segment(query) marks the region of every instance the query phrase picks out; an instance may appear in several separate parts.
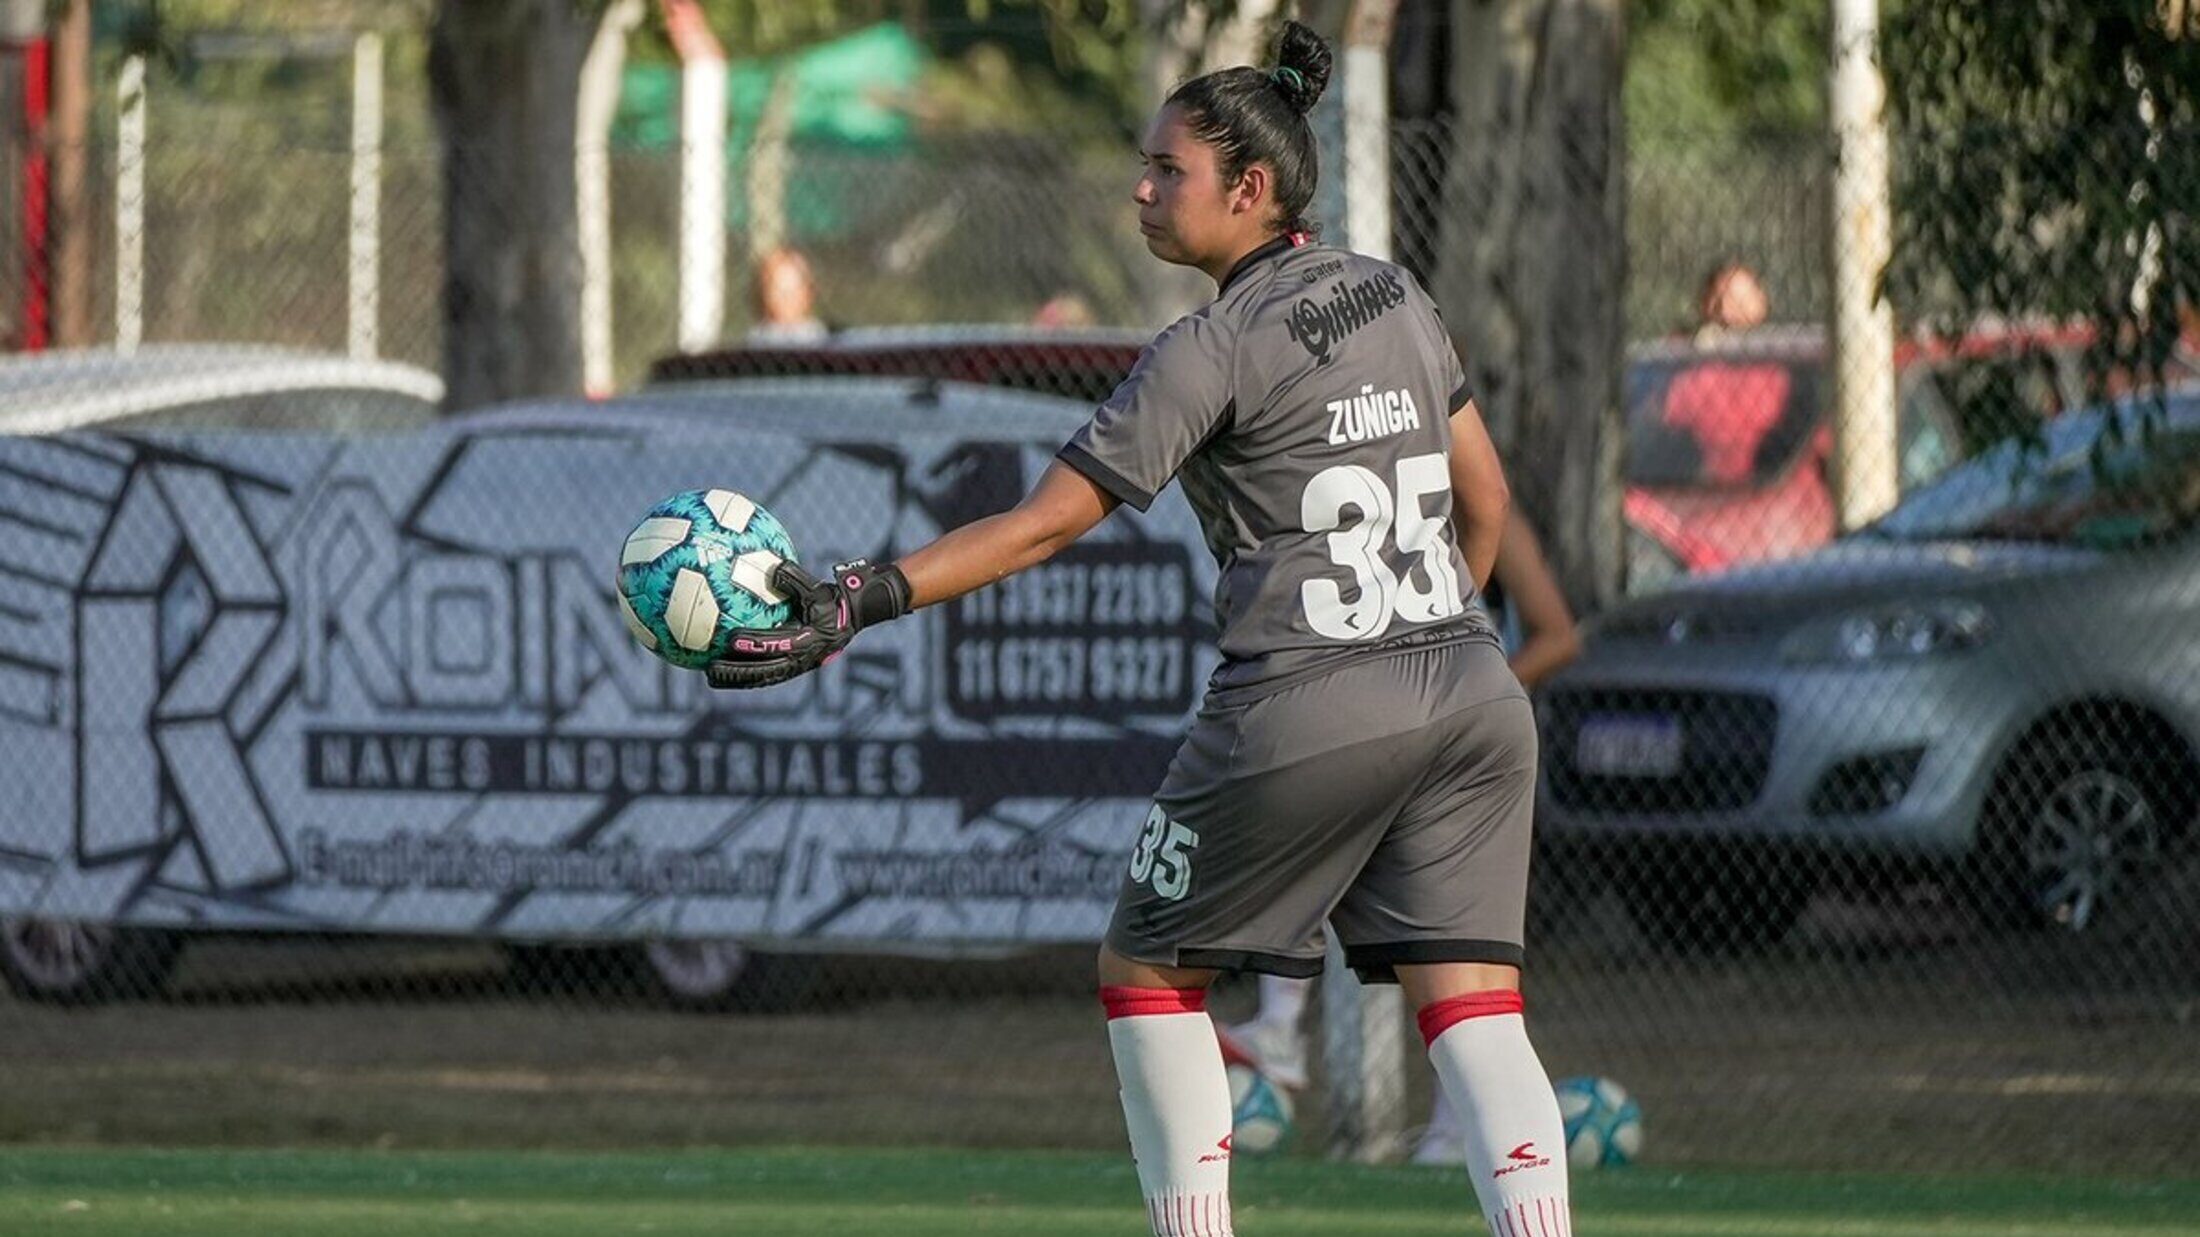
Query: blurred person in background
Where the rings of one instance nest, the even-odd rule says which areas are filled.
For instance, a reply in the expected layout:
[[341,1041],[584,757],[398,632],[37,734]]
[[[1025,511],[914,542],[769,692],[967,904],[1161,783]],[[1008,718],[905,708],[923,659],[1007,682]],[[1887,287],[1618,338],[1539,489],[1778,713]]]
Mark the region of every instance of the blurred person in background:
[[[1507,514],[1491,577],[1481,599],[1505,643],[1511,668],[1523,687],[1531,691],[1580,655],[1581,641],[1576,621],[1530,521],[1514,507]],[[1226,1055],[1246,1059],[1278,1085],[1296,1089],[1308,1086],[1309,1039],[1303,1021],[1315,980],[1262,974],[1258,981],[1259,1002],[1255,1016],[1221,1031]],[[1457,1109],[1441,1086],[1435,1089],[1431,1118],[1412,1155],[1413,1163],[1447,1165],[1465,1161],[1467,1132]]]
[[1770,359],[1755,359],[1726,350],[1768,320],[1770,300],[1755,270],[1742,260],[1729,258],[1710,269],[1701,287],[1692,344],[1709,355],[1677,372],[1665,389],[1661,426],[1681,436],[1700,459],[1703,478],[1719,486],[1742,487],[1751,484],[1759,450],[1787,411],[1794,378],[1786,366]]
[[1767,320],[1770,307],[1769,297],[1754,269],[1738,259],[1728,259],[1715,266],[1706,276],[1699,295],[1697,320],[1693,335],[1698,346],[1709,346],[1758,327]]
[[1048,329],[1075,329],[1093,327],[1098,320],[1089,302],[1077,292],[1064,291],[1050,298],[1033,313],[1030,325]]
[[829,337],[830,331],[816,313],[816,285],[810,262],[799,251],[784,246],[766,252],[757,260],[752,285],[754,321],[746,337],[749,344],[763,346],[818,343]]

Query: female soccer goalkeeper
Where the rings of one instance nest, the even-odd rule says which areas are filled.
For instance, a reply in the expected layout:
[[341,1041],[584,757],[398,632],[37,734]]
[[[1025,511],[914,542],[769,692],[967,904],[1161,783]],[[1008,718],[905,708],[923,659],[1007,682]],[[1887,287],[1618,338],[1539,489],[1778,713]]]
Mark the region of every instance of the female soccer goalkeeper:
[[1328,81],[1331,54],[1309,28],[1287,24],[1275,69],[1228,68],[1179,85],[1145,130],[1134,197],[1149,250],[1214,278],[1216,299],[1166,329],[1017,507],[950,532],[895,564],[842,566],[823,584],[787,568],[781,582],[801,595],[804,623],[745,638],[708,672],[718,687],[766,686],[817,667],[865,627],[952,599],[1048,559],[1124,503],[1142,511],[1179,475],[1219,565],[1220,668],[1140,830],[1099,962],[1100,991],[1140,1180],[1154,1234],[1230,1234],[1228,1175],[1231,1104],[1204,991],[1220,969],[1311,976],[1322,967],[1325,917],[1363,978],[1401,982],[1414,1005],[1441,1083],[1466,1117],[1469,1166],[1485,1217],[1496,1234],[1564,1234],[1570,1225],[1561,1122],[1546,1075],[1524,1031],[1518,985],[1537,743],[1530,707],[1473,595],[1490,573],[1509,498],[1498,461],[1436,311],[1411,275],[1388,263],[1313,242],[1304,217],[1318,172],[1307,114]]

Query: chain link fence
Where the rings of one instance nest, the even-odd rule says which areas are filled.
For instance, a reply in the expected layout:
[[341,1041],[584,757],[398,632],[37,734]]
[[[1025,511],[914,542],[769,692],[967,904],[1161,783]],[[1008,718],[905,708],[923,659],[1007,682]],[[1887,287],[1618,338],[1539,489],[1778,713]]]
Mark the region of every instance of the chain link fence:
[[[759,262],[730,236],[723,348],[678,357],[678,155],[613,152],[611,340],[624,402],[535,404],[531,435],[435,421],[431,399],[343,376],[290,382],[327,406],[375,401],[381,433],[297,443],[203,432],[180,445],[143,431],[216,422],[263,381],[100,413],[137,437],[9,438],[0,455],[0,735],[24,789],[0,842],[7,1138],[38,1141],[643,1146],[772,1141],[1119,1147],[1122,1138],[1090,959],[1149,791],[1213,659],[1200,606],[1214,579],[1187,511],[1110,528],[1045,573],[882,638],[797,705],[736,711],[634,649],[601,585],[624,530],[657,494],[702,483],[737,484],[790,522],[807,557],[890,553],[1013,501],[1075,421],[1199,287],[1156,278],[1129,218],[1130,162],[1110,135],[930,142],[891,156],[790,152],[789,239],[808,256],[824,339],[749,341]],[[1614,1077],[1643,1100],[1652,1164],[2183,1173],[2199,1146],[2197,768],[2199,415],[2186,368],[2104,383],[2097,319],[1918,325],[1897,302],[1895,512],[1844,537],[1836,513],[1825,140],[1691,141],[1638,139],[1626,169],[1628,258],[1620,452],[1633,601],[1586,619],[1584,655],[1539,692],[1545,767],[1528,979],[1531,1019],[1553,1074]],[[348,155],[173,137],[152,144],[145,171],[144,356],[27,399],[161,385],[166,343],[270,343],[334,353],[347,340]],[[441,157],[399,148],[382,156],[380,354],[432,370],[442,357]],[[1400,258],[1421,270],[1441,262],[1440,127],[1400,127],[1392,183]],[[101,338],[114,338],[115,246],[93,245]],[[91,159],[101,237],[114,219],[113,152]],[[1326,1145],[1320,1086],[1299,1097],[1300,1149]],[[2122,156],[2068,133],[2068,158],[2116,176]],[[1425,1114],[1429,1081],[1409,1053],[1408,1104]],[[254,425],[310,428],[322,413],[275,411]],[[1250,984],[1225,981],[1221,1017],[1248,1009]],[[1739,264],[1764,302],[1725,286]]]

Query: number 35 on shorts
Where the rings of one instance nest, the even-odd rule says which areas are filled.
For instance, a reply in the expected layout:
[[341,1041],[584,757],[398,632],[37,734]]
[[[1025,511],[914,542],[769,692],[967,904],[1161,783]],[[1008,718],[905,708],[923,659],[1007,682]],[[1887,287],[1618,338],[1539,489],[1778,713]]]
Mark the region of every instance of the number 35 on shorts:
[[1192,852],[1199,844],[1198,834],[1186,825],[1169,819],[1160,806],[1155,804],[1150,811],[1131,859],[1130,878],[1134,884],[1148,884],[1158,896],[1171,901],[1182,900],[1190,891],[1192,876]]

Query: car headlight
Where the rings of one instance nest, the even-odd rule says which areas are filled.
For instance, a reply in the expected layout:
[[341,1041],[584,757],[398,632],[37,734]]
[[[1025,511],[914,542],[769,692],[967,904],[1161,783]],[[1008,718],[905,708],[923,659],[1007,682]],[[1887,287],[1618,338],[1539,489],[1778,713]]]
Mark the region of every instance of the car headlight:
[[1976,648],[1992,636],[1992,625],[1984,608],[1972,602],[1944,601],[1896,604],[1859,610],[1812,622],[1799,629],[1782,644],[1782,657],[1790,662],[1874,663],[1916,658]]

